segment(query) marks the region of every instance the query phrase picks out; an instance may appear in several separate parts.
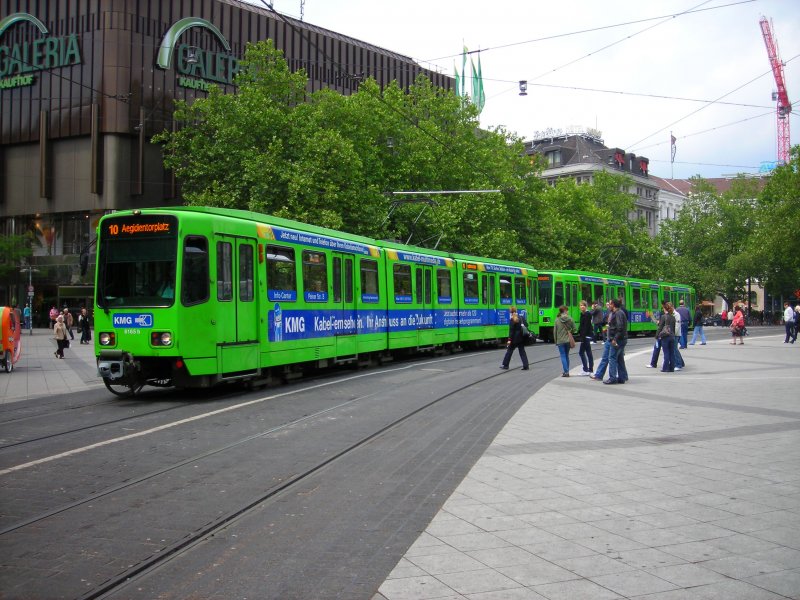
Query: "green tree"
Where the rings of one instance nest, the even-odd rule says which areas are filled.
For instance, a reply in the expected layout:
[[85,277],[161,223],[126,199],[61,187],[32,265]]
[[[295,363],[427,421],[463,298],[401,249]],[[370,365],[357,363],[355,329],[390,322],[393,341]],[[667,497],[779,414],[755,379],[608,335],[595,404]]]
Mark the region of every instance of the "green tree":
[[544,209],[541,231],[541,244],[536,253],[543,267],[558,269],[576,269],[654,278],[658,277],[661,253],[651,237],[643,220],[630,218],[635,206],[634,196],[627,192],[632,183],[629,177],[600,171],[594,175],[592,184],[577,184],[570,178],[561,179],[556,186],[547,188],[540,196]]
[[[174,133],[165,131],[154,139],[165,144],[165,164],[176,171],[187,203],[248,209],[376,237],[408,240],[449,250],[518,259],[529,258],[537,212],[530,196],[543,185],[534,175],[534,166],[523,156],[521,141],[502,130],[480,131],[475,107],[452,94],[435,87],[422,75],[405,92],[394,83],[381,91],[373,79],[361,83],[358,92],[348,97],[325,89],[306,96],[306,78],[303,72],[292,73],[270,40],[249,46],[237,82],[237,94],[223,94],[215,89],[190,105],[179,101],[175,117],[186,125]],[[420,205],[400,206],[387,221],[392,191],[470,190],[497,189],[498,193],[435,196],[436,205],[426,209],[425,218],[418,220]]]
[[742,271],[748,273],[757,280],[774,296],[790,297],[800,286],[800,236],[797,232],[798,212],[800,208],[800,146],[795,146],[792,150],[790,163],[774,170],[769,180],[754,205],[755,215],[755,224],[749,235],[743,251],[735,263]]
[[732,183],[731,189],[720,195],[712,185],[701,178],[693,180],[694,191],[687,199],[676,219],[664,222],[658,239],[667,258],[663,273],[665,280],[694,283],[698,292],[702,297],[711,298],[718,294],[729,304],[742,297],[748,281],[755,274],[742,267],[741,259],[749,236],[756,224],[757,182],[741,177]]

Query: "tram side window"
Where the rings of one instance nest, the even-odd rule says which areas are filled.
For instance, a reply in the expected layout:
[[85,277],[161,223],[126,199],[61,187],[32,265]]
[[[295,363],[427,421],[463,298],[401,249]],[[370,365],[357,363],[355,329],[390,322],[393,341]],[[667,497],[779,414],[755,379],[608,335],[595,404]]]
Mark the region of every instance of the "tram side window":
[[557,307],[564,305],[564,291],[562,282],[557,282],[555,285],[555,293],[554,306]]
[[424,268],[418,267],[415,272],[416,298],[416,304],[423,304],[423,274]]
[[638,288],[632,288],[633,306],[634,309],[644,308],[644,304],[642,301],[642,291]]
[[438,301],[440,303],[452,303],[452,291],[451,274],[449,270],[445,269],[437,269],[437,279]]
[[362,301],[367,302],[378,302],[379,298],[378,275],[378,269],[377,262],[373,260],[362,260],[360,266],[360,273],[361,295]]
[[254,266],[253,255],[253,248],[248,245],[242,245],[239,249],[239,296],[241,301],[253,301],[254,297],[254,275],[253,270]]
[[502,276],[499,278],[500,298],[501,304],[512,304],[512,284],[511,280],[509,276]]
[[187,306],[201,303],[209,300],[209,268],[208,245],[207,239],[203,237],[187,237],[184,243],[183,258],[182,263],[183,267],[181,287],[181,300],[183,305]]
[[232,244],[228,242],[217,242],[217,297],[219,301],[229,301],[233,299],[233,283],[232,279],[233,265]]
[[651,301],[650,305],[651,309],[656,311],[660,310],[660,306],[658,298],[658,291],[656,290],[651,290],[650,295],[651,293]]
[[465,272],[463,276],[463,281],[464,299],[477,303],[479,290],[477,274],[473,272]]
[[341,257],[334,257],[333,262],[333,301],[338,304],[342,301],[342,289],[341,284],[342,276]]
[[393,264],[393,283],[395,296],[403,296],[405,301],[409,301],[410,303],[412,289],[411,270],[411,266],[404,264]]
[[594,298],[591,284],[581,284],[581,298],[588,302],[590,308]]
[[521,305],[527,304],[526,289],[526,281],[524,277],[517,277],[514,279],[515,291],[515,300],[516,304]]
[[297,287],[296,274],[295,249],[277,246],[267,246],[266,250],[267,256],[267,279],[268,295],[270,300],[296,300]]
[[328,278],[326,262],[326,256],[324,253],[305,250],[302,255],[303,259],[303,284],[305,293],[317,294],[311,299],[322,300],[327,300],[326,296],[317,295],[321,293],[326,295],[328,290]]
[[426,274],[424,278],[424,302],[426,305],[430,305],[432,301],[432,286],[431,282],[432,276],[432,272],[429,268],[425,272]]
[[539,305],[541,308],[552,307],[552,280],[548,278],[541,278],[538,280],[539,288]]

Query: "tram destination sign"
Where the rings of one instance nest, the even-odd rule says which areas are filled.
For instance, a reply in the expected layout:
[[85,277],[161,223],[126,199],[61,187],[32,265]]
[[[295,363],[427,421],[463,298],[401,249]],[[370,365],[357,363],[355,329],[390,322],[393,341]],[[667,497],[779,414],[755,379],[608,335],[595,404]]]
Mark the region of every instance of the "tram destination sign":
[[135,238],[144,237],[176,237],[177,223],[174,217],[163,215],[139,215],[137,216],[113,218],[105,220],[101,227],[101,237],[105,239]]

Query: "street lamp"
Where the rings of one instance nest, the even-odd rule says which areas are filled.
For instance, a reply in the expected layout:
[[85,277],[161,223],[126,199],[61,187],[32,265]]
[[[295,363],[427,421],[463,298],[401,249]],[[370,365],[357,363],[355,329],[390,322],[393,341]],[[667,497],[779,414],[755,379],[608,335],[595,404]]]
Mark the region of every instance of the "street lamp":
[[39,270],[35,268],[30,265],[25,265],[20,269],[20,273],[24,273],[27,271],[29,278],[27,293],[30,316],[28,317],[28,321],[27,325],[29,329],[29,335],[32,335],[32,300],[33,296],[32,275],[33,272],[39,272]]

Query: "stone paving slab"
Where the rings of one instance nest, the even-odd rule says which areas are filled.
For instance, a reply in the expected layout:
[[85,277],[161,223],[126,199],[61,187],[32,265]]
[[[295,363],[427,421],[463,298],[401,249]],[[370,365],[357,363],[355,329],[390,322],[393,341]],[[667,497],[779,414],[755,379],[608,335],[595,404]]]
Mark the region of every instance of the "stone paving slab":
[[765,328],[734,348],[727,338],[685,350],[686,369],[670,374],[645,367],[650,351],[627,356],[630,381],[625,385],[606,385],[578,376],[556,379],[537,392],[513,417],[380,588],[374,600],[435,599],[549,599],[746,600],[800,598],[800,347],[783,344],[783,333]]
[[59,393],[81,392],[91,388],[103,387],[102,379],[98,377],[93,344],[83,345],[79,344],[80,334],[72,330],[76,337],[71,342],[70,348],[65,349],[65,358],[61,360],[55,357],[56,343],[51,329],[34,329],[31,336],[26,329],[22,335],[22,353],[11,374],[0,370],[0,404],[33,398],[44,397]]

